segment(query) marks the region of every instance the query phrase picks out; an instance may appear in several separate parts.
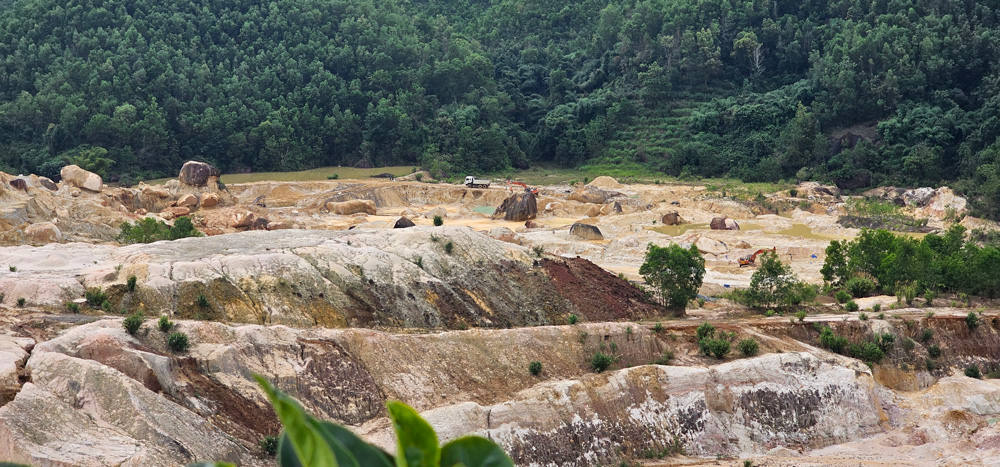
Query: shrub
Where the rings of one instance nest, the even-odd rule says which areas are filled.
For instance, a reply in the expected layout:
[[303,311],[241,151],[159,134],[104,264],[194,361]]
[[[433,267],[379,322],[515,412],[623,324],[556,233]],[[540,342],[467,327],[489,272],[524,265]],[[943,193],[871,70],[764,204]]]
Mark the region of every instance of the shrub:
[[78,304],[73,302],[68,302],[66,305],[67,311],[71,313],[79,313],[80,309]]
[[541,258],[545,252],[544,247],[537,245],[531,248],[532,251],[535,256]]
[[135,275],[130,275],[132,276],[129,276],[126,283],[127,289],[130,292],[134,292],[136,288],[137,278]]
[[[878,319],[883,320],[885,320],[885,314],[883,313],[879,313],[878,315]],[[894,317],[896,317],[895,315]]]
[[433,219],[433,225],[436,226],[442,226],[443,224],[443,218],[440,216],[434,216]]
[[754,338],[748,338],[750,339],[745,339],[738,342],[737,347],[743,355],[749,357],[756,356],[759,351],[759,344]]
[[90,306],[96,308],[101,306],[107,299],[107,295],[99,288],[95,287],[93,288],[89,288],[85,290],[85,295],[86,303]]
[[[862,312],[859,315],[859,320],[863,321],[867,321],[868,320],[868,316],[866,313]],[[850,311],[849,309],[848,311]]]
[[798,193],[797,189],[793,188],[794,189],[790,189],[789,192],[790,197],[797,197]]
[[414,177],[416,181],[420,182],[421,180],[422,182],[423,174],[421,173],[416,173]]
[[965,375],[971,378],[980,379],[982,377],[980,369],[977,365],[971,365],[965,369]]
[[529,371],[531,375],[535,376],[539,376],[542,370],[542,363],[538,361],[532,361],[529,365]]
[[927,371],[934,371],[936,368],[934,361],[929,358],[925,358],[925,364]]
[[139,330],[142,325],[144,321],[144,315],[140,312],[136,312],[124,318],[122,325],[128,334],[133,335]]
[[829,326],[823,326],[820,331],[820,340],[821,346],[830,350],[835,353],[843,354],[845,350],[847,350],[849,343],[846,338],[835,334]]
[[870,296],[876,289],[876,285],[874,281],[866,277],[851,277],[845,284],[845,289],[855,298],[860,298]]
[[271,435],[266,435],[259,443],[259,447],[267,454],[272,457],[276,456],[278,447],[278,440],[277,436]]
[[875,303],[874,305],[873,303],[871,310],[874,312],[880,312],[881,308],[881,304],[879,303]]
[[714,336],[715,331],[715,327],[706,321],[701,325],[697,328],[696,333],[697,339],[700,341],[709,337]]
[[338,173],[334,173],[328,176],[327,177],[328,180],[335,180],[339,179],[339,175]]
[[835,293],[834,297],[837,301],[837,302],[842,304],[850,300],[851,296],[847,291],[843,290],[840,290]]
[[653,330],[656,334],[657,333],[661,332],[663,330],[663,326],[661,322],[658,322],[654,325]]
[[932,329],[928,328],[924,328],[922,332],[921,337],[922,342],[927,342],[932,338],[934,333]]
[[444,246],[445,252],[448,254],[452,254],[454,248],[454,244],[453,242],[449,240]]
[[801,322],[803,322],[805,317],[807,316],[807,312],[803,310],[801,310],[795,313],[795,317]]
[[962,303],[963,305],[967,307],[971,306],[971,302],[970,298],[968,294],[964,292],[958,292],[957,297],[958,301]]
[[932,344],[934,345],[931,345],[927,348],[929,357],[934,358],[934,359],[938,358],[942,355],[942,351],[938,345],[936,344]]
[[186,351],[189,347],[189,341],[188,337],[185,333],[181,332],[175,332],[170,334],[167,340],[167,344],[170,349],[175,352],[182,352]]
[[860,344],[852,344],[850,347],[850,352],[852,356],[861,360],[867,363],[881,363],[885,355],[884,351],[874,342],[865,342]]
[[162,332],[166,333],[170,331],[174,327],[174,323],[170,321],[166,315],[162,315],[158,321],[158,329]]
[[644,263],[640,266],[639,273],[647,283],[654,287],[660,294],[661,304],[668,309],[678,314],[682,314],[689,301],[697,297],[697,293],[702,284],[705,272],[705,261],[701,254],[693,244],[688,250],[675,244],[665,247],[660,247],[650,243],[647,247]]
[[750,285],[746,292],[747,305],[756,308],[763,308],[791,306],[797,305],[804,300],[803,293],[807,293],[800,284],[790,267],[782,263],[774,253],[769,252],[762,255],[758,269],[752,274]]
[[204,293],[201,293],[197,296],[196,301],[196,305],[197,305],[202,308],[209,308],[210,304],[207,298]]
[[932,290],[928,289],[924,291],[925,304],[930,307],[933,303],[933,301],[936,296],[935,292]]
[[655,364],[660,365],[669,365],[675,355],[673,350],[668,349],[656,360]]
[[902,344],[903,349],[908,352],[912,351],[915,347],[915,342],[911,339],[907,337],[903,339]]
[[26,299],[23,297],[21,297],[17,299],[17,307],[19,307],[23,308],[26,304]]
[[595,372],[599,373],[605,371],[614,361],[613,357],[602,352],[598,351],[592,357],[590,363],[591,367]]
[[190,218],[186,216],[181,216],[175,220],[173,226],[169,226],[165,222],[156,220],[150,217],[144,218],[132,224],[125,222],[121,224],[117,240],[125,244],[148,243],[165,240],[173,240],[190,237],[199,237],[203,234],[195,228]]
[[10,265],[9,267],[9,271],[12,272],[17,272],[17,267],[13,265]]
[[765,312],[765,316],[770,317],[772,317],[776,315],[776,311],[770,309]]
[[974,311],[970,311],[966,316],[966,322],[968,327],[970,331],[974,331],[981,323],[981,320],[978,314],[977,315]]
[[112,311],[112,305],[109,300],[105,300],[101,305],[101,309],[106,313],[111,313]]
[[876,340],[875,342],[880,349],[884,352],[888,353],[893,347],[895,342],[895,335],[887,332],[876,336]]
[[850,300],[844,305],[847,312],[855,312],[859,310],[859,306],[855,301],[851,300]]
[[721,360],[729,353],[731,345],[728,341],[721,339],[706,339],[704,342],[704,346],[707,356],[709,353]]
[[574,325],[578,323],[579,319],[579,317],[575,314],[571,314],[568,318],[568,322],[570,325]]

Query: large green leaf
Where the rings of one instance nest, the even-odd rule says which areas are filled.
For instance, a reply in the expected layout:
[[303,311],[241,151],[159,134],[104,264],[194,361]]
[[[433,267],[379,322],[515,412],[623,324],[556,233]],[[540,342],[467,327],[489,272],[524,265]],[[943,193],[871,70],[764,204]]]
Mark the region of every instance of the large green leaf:
[[309,422],[320,432],[328,446],[330,447],[334,454],[340,467],[364,467],[364,464],[360,464],[356,457],[323,425],[334,425],[329,423],[320,421],[312,418]]
[[492,441],[488,439],[476,436],[467,436],[453,440],[441,447],[440,467],[453,467],[457,466],[472,467],[514,467],[514,463],[507,455],[502,448]]
[[439,467],[440,455],[437,436],[433,428],[413,409],[400,401],[389,401],[386,405],[396,433],[397,442],[396,467]]
[[345,427],[324,421],[319,422],[321,428],[324,432],[338,441],[341,446],[351,453],[361,467],[391,467],[394,465],[393,458],[384,451],[375,446],[367,443],[351,431]]
[[279,440],[277,451],[277,455],[278,465],[281,467],[303,467],[287,434],[283,431]]
[[278,417],[301,465],[311,467],[340,467],[332,449],[313,420],[294,399],[278,390],[262,377],[254,375],[258,382],[267,394]]

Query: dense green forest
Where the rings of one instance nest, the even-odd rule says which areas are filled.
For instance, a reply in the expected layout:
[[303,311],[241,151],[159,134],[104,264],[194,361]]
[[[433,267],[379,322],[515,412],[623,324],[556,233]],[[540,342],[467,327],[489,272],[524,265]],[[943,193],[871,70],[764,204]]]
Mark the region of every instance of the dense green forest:
[[913,185],[953,184],[972,197],[980,213],[996,218],[1000,211],[1000,1],[944,0],[580,0],[275,0],[0,0],[0,163],[4,170],[54,175],[65,160],[81,160],[108,167],[105,174],[122,182],[173,174],[185,159],[206,160],[226,171],[290,170],[328,165],[419,165],[446,177],[536,165],[628,167],[675,176],[731,176],[753,181],[799,178],[835,181],[848,188],[887,183]]

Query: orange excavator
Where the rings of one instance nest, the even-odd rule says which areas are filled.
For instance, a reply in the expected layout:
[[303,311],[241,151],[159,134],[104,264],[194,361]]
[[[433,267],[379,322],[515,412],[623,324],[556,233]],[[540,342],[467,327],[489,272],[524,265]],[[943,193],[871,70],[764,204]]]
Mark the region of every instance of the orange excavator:
[[515,181],[508,181],[508,184],[513,185],[519,186],[525,189],[525,191],[531,191],[533,195],[538,193],[539,189],[537,188],[532,189],[525,184],[526,183]]
[[741,267],[755,264],[756,259],[759,254],[769,252],[776,253],[776,246],[771,249],[761,249],[757,251],[750,255],[743,256],[738,259],[739,267]]

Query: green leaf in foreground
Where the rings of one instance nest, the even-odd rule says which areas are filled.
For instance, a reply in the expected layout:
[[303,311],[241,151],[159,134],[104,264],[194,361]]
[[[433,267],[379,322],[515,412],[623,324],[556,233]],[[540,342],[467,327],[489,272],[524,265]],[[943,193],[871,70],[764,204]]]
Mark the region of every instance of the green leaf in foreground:
[[438,467],[440,460],[440,452],[437,435],[433,429],[414,409],[399,401],[389,401],[387,405],[388,411],[393,424],[397,439],[397,446],[396,467]]
[[442,447],[440,465],[442,467],[464,466],[469,467],[513,467],[514,463],[500,447],[492,441],[478,436],[467,436],[453,440]]
[[279,391],[265,379],[259,376],[254,377],[265,391],[277,415],[283,426],[290,443],[281,443],[282,445],[291,444],[300,464],[304,466],[340,467],[332,449],[327,443],[319,428],[311,418],[294,399]]
[[325,437],[335,439],[337,443],[351,453],[361,467],[391,467],[394,465],[393,458],[384,451],[377,447],[367,443],[347,428],[336,424],[320,420],[319,424],[324,433]]

